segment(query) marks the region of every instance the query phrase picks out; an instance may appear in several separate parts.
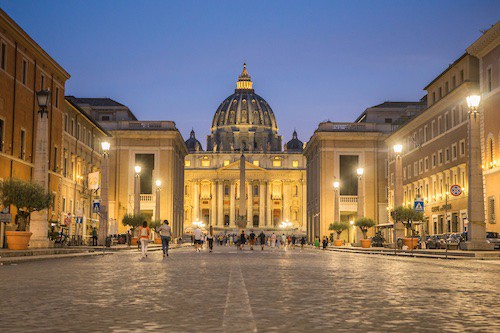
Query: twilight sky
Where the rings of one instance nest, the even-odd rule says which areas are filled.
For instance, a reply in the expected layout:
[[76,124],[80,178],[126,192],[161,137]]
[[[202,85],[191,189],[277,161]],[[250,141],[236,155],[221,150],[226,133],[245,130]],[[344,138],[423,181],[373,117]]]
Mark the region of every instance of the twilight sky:
[[293,129],[297,128],[300,139],[307,142],[320,121],[353,121],[365,108],[387,101],[417,100],[424,95],[423,87],[460,56],[470,44],[499,19],[500,1],[491,0],[345,1],[174,1],[84,0],[56,1],[0,0],[0,6],[40,45],[72,75],[66,86],[66,94],[82,97],[109,97],[129,106],[140,120],[174,120],[186,140],[192,127],[205,148],[214,112],[223,100],[234,91],[236,79],[246,61],[257,93],[266,99],[274,110],[284,142],[290,140]]

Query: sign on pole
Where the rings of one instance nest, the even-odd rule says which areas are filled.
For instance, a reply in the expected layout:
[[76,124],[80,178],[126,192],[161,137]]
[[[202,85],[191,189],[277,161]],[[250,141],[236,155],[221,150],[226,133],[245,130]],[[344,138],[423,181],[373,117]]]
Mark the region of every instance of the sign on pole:
[[99,199],[94,199],[93,202],[93,212],[95,213],[99,213],[100,211],[100,206],[101,200]]
[[98,189],[100,184],[99,179],[99,172],[97,171],[98,172],[89,173],[88,176],[88,185],[89,189],[93,190],[97,190]]
[[64,220],[65,225],[67,226],[71,225],[71,222],[72,214],[70,213],[69,212]]
[[414,203],[414,208],[415,212],[424,212],[424,202],[422,198],[415,198]]
[[455,184],[450,187],[450,193],[454,196],[458,196],[462,194],[462,190],[460,186]]
[[0,222],[11,222],[12,218],[12,214],[8,213],[0,213]]

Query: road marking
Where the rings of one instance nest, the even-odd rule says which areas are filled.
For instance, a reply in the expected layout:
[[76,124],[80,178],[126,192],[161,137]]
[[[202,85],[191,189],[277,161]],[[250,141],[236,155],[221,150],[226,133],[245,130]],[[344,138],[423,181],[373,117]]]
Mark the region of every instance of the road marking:
[[227,294],[223,317],[223,332],[233,332],[236,325],[239,332],[240,331],[258,332],[257,331],[256,325],[250,304],[248,292],[244,281],[239,260],[237,265],[232,265],[229,277]]

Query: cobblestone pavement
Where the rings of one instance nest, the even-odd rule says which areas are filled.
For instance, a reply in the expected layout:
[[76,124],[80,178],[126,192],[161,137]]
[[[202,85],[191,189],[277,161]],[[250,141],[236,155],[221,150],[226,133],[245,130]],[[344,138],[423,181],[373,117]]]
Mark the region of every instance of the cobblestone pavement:
[[500,266],[499,262],[483,261],[448,261],[432,259],[401,258],[363,255],[316,250],[260,251],[238,251],[234,248],[216,247],[214,253],[195,253],[192,248],[173,250],[169,258],[163,259],[160,252],[149,253],[149,258],[142,260],[137,252],[125,253],[94,257],[66,259],[0,266],[0,332],[154,332],[358,332],[500,332],[498,289]]

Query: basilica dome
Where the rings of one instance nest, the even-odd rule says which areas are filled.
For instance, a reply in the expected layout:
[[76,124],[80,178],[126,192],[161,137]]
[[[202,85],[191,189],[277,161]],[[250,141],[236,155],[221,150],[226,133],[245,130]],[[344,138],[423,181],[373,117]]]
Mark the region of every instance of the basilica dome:
[[219,106],[216,111],[213,118],[211,132],[207,139],[207,150],[222,151],[232,151],[244,149],[250,151],[275,151],[281,149],[281,138],[278,134],[278,128],[275,116],[270,106],[265,99],[255,93],[251,78],[244,63],[242,72],[238,78],[237,85],[234,93],[226,98]]

